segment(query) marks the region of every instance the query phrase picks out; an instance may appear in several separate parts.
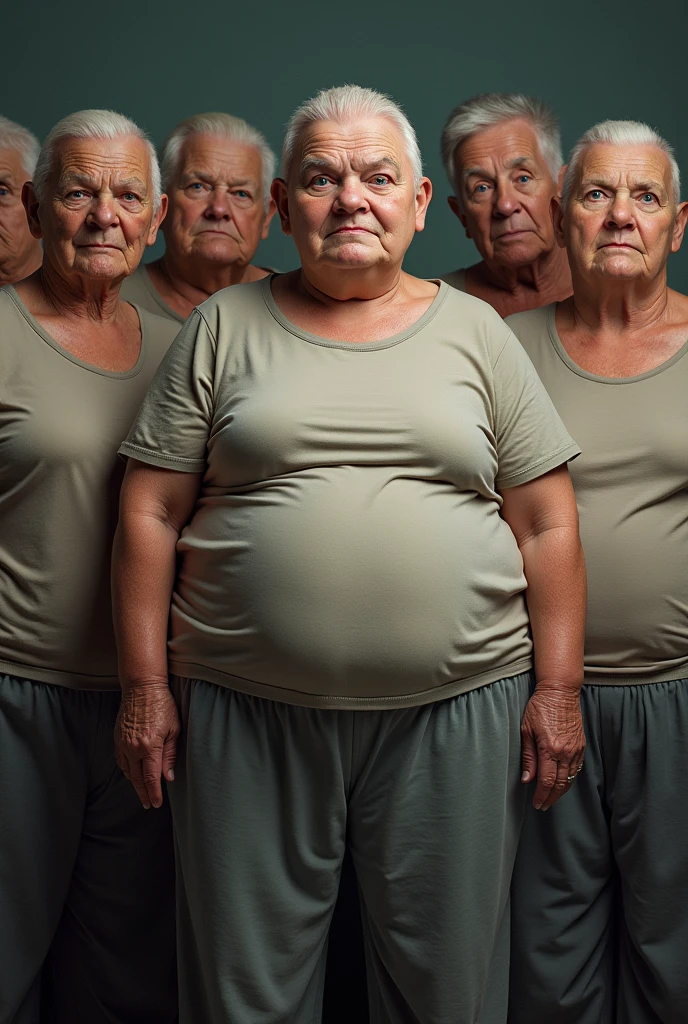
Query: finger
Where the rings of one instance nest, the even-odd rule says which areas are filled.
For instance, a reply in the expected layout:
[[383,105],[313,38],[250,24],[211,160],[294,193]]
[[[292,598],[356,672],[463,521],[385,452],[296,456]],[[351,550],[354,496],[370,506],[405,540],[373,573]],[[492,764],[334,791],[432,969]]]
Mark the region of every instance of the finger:
[[556,764],[557,770],[554,785],[549,795],[543,804],[540,810],[547,810],[552,806],[569,790],[573,780],[570,776],[567,759],[567,762],[557,761]]
[[161,777],[162,769],[162,747],[152,749],[143,759],[142,764],[143,777],[150,803],[153,807],[158,808],[162,805],[163,800],[162,795]]
[[558,764],[556,760],[550,755],[540,752],[538,759],[538,767],[537,784],[533,800],[533,805],[536,810],[546,810],[549,805],[548,801],[555,790],[555,786],[557,778]]
[[522,735],[522,771],[521,782],[528,783],[534,780],[537,775],[537,765],[538,761],[536,744],[530,731],[524,731]]
[[140,760],[129,762],[129,779],[133,786],[140,801],[145,809],[150,809],[151,804],[150,799],[143,775],[142,765]]
[[169,782],[174,781],[174,767],[176,760],[176,737],[169,737],[164,744],[162,755],[162,773],[165,779]]

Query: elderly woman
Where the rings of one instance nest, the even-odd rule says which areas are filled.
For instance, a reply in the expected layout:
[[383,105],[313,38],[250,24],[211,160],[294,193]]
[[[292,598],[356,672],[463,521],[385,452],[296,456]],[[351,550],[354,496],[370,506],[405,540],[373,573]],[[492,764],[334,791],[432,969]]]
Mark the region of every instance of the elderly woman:
[[532,646],[525,596],[526,579],[539,685],[525,712],[525,781],[538,776],[534,802],[546,809],[568,788],[581,760],[584,740],[580,718],[584,577],[574,500],[565,463],[579,451],[565,432],[521,347],[486,303],[403,273],[402,260],[416,230],[422,229],[430,194],[413,129],[392,100],[350,85],[323,92],[297,110],[289,125],[283,152],[284,177],[272,186],[283,228],[293,236],[303,264],[297,272],[224,291],[195,311],[160,369],[122,452],[129,456],[115,550],[115,602],[123,698],[117,757],[146,807],[161,803],[161,774],[170,785],[178,848],[181,1022],[311,1022],[319,1017],[323,955],[345,845],[350,844],[363,898],[370,961],[374,970],[373,1019],[505,1022],[509,883],[524,806],[519,729],[532,689]]
[[22,201],[23,185],[32,178],[40,148],[38,140],[29,130],[5,117],[0,116],[0,286],[17,282],[35,271],[42,263],[42,250],[40,240],[31,235]]
[[119,286],[154,240],[165,207],[154,150],[137,125],[112,111],[85,110],[63,119],[49,133],[24,196],[31,233],[44,241],[44,265],[24,281],[0,290],[0,731],[0,879],[0,1023],[36,1022],[43,964],[44,1001],[41,1021],[63,1024],[125,1024],[175,1021],[173,882],[168,815],[146,815],[117,768],[111,735],[120,701],[109,593],[109,562],[121,474],[116,450],[176,329],[171,324],[119,300]]
[[570,796],[546,816],[528,815],[514,883],[515,944],[511,1020],[517,1024],[685,1024],[688,1017],[688,842],[686,833],[688,777],[688,442],[688,297],[667,288],[667,260],[680,246],[688,214],[688,204],[680,202],[679,171],[670,146],[645,124],[614,120],[592,127],[573,148],[556,222],[559,243],[567,249],[574,285],[572,298],[549,308],[513,317],[509,323],[524,344],[563,419],[584,447],[572,473],[581,516],[581,532],[590,579],[582,705],[588,741],[585,770]]
[[161,159],[163,186],[169,198],[168,214],[162,228],[165,239],[165,253],[151,264],[140,266],[123,285],[122,296],[158,315],[183,323],[194,307],[222,288],[267,277],[269,271],[252,263],[260,241],[267,237],[276,208],[270,194],[276,159],[263,134],[240,118],[222,112],[198,113],[174,127],[163,145]]

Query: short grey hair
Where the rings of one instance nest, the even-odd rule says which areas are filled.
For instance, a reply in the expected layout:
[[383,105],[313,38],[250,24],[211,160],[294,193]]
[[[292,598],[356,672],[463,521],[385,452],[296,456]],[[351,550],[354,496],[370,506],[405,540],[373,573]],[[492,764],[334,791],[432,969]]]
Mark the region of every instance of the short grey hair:
[[0,115],[0,148],[17,151],[20,155],[24,172],[32,179],[40,150],[40,144],[36,136],[29,130],[8,118]]
[[350,84],[323,90],[297,108],[287,124],[282,154],[283,177],[287,178],[299,137],[308,126],[318,121],[348,122],[357,117],[364,118],[380,117],[390,120],[401,133],[413,170],[415,188],[419,186],[423,171],[421,154],[415,130],[400,106],[387,95],[371,89]]
[[270,187],[275,174],[277,158],[263,134],[243,119],[223,112],[209,112],[194,115],[182,121],[170,132],[161,149],[161,169],[164,188],[169,189],[178,170],[182,146],[186,139],[197,134],[206,134],[228,139],[238,144],[256,148],[259,152],[261,160],[261,185],[266,211],[270,200]]
[[562,205],[566,207],[571,195],[582,157],[586,149],[595,144],[607,144],[617,146],[631,146],[648,145],[656,147],[666,154],[670,163],[672,180],[672,199],[675,205],[680,202],[680,173],[673,148],[660,134],[645,123],[628,120],[607,120],[597,124],[584,133],[572,149],[562,188]]
[[441,139],[441,156],[448,179],[460,200],[460,183],[456,178],[454,154],[461,144],[476,133],[504,122],[516,119],[523,119],[530,123],[535,133],[540,150],[554,181],[557,182],[563,160],[559,124],[551,110],[543,101],[517,93],[483,93],[463,102],[452,110],[443,129]]
[[34,188],[39,201],[44,198],[48,180],[52,171],[56,146],[62,139],[116,139],[128,137],[135,137],[144,141],[148,150],[150,162],[150,169],[154,200],[154,211],[159,210],[161,195],[161,177],[155,148],[145,132],[132,120],[112,110],[100,109],[85,109],[66,116],[55,125],[48,134],[40,150],[33,179]]

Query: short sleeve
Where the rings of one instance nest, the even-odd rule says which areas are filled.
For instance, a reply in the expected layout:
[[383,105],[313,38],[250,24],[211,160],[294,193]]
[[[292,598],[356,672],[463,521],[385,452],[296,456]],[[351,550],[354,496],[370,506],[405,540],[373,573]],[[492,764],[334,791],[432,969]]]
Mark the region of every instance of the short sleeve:
[[500,489],[516,486],[537,478],[580,454],[580,449],[568,433],[534,367],[524,349],[511,331],[493,366],[495,432],[498,463],[496,486]]
[[172,344],[153,378],[133,426],[119,450],[119,454],[157,466],[187,472],[203,472],[206,467],[206,453],[213,415],[216,342],[203,316],[194,310]]

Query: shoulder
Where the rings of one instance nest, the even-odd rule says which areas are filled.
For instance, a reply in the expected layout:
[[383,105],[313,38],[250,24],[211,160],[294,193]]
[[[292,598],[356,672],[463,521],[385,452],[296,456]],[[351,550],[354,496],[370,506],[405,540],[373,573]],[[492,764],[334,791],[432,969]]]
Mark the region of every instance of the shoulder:
[[265,300],[266,289],[269,289],[269,276],[254,282],[234,285],[222,289],[212,295],[197,307],[192,315],[197,314],[206,324],[209,330],[217,336],[218,332],[231,324],[234,327],[244,327],[248,323],[255,320],[260,313],[268,311]]
[[532,358],[544,346],[548,345],[550,328],[556,308],[556,302],[547,306],[510,315],[505,322]]
[[465,292],[466,288],[466,268],[461,268],[443,275],[439,279],[443,281],[453,288]]

